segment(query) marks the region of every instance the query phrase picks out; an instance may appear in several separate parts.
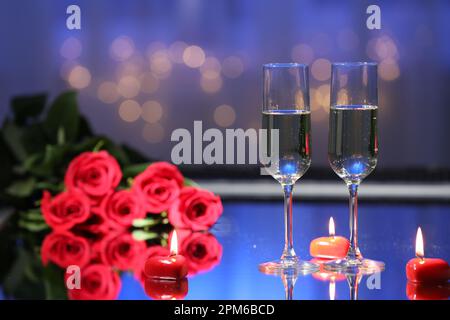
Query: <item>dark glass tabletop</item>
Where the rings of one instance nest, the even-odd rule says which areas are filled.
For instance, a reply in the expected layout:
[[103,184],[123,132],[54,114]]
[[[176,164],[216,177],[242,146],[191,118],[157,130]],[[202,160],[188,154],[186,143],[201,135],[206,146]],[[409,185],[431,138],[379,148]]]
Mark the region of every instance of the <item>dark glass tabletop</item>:
[[[185,299],[285,299],[286,295],[285,285],[289,281],[278,276],[261,274],[258,270],[258,264],[279,257],[284,243],[282,202],[246,201],[232,202],[227,200],[224,204],[224,212],[221,218],[211,231],[214,236],[202,242],[201,254],[207,258],[198,260],[197,271],[188,278],[188,292]],[[395,203],[367,202],[361,201],[359,208],[359,242],[363,255],[368,258],[384,261],[386,265],[385,271],[376,276],[365,276],[359,279],[358,299],[408,299],[405,267],[408,260],[414,257],[414,246],[417,227],[422,226],[425,242],[425,256],[450,260],[450,245],[449,228],[447,216],[450,212],[450,203]],[[312,239],[327,235],[329,217],[333,216],[336,223],[336,234],[348,237],[348,210],[346,202],[298,202],[294,203],[294,242],[297,254],[303,259],[310,260],[309,245]],[[330,299],[334,291],[335,299],[350,299],[350,292],[349,280],[343,276],[335,277],[335,281],[326,280],[326,275],[316,274],[297,277],[293,291],[293,299]],[[140,280],[133,273],[125,272],[120,274],[121,288],[117,299],[149,299]],[[222,248],[222,254],[217,254],[218,249],[216,239]],[[4,265],[8,262],[2,258],[0,264]],[[46,298],[35,294],[32,298]],[[0,294],[5,299],[5,289]],[[21,247],[21,242],[17,241],[16,245]],[[208,241],[215,242],[209,246]],[[35,259],[39,260],[38,254]],[[204,252],[210,250],[215,252]]]

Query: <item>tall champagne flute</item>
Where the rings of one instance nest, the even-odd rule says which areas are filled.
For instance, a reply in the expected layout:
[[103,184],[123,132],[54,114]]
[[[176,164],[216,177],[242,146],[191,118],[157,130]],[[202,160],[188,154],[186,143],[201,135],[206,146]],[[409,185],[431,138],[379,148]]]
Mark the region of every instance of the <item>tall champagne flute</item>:
[[332,66],[329,125],[328,154],[329,163],[336,174],[345,181],[349,191],[350,229],[350,246],[347,256],[343,259],[336,260],[323,265],[327,270],[340,271],[348,274],[369,273],[380,271],[384,269],[384,263],[363,258],[358,246],[358,210],[357,205],[358,185],[376,168],[378,149],[377,126],[378,98],[377,89],[377,63],[358,62],[356,63],[334,63]]
[[292,195],[294,184],[309,168],[311,161],[311,133],[309,97],[308,67],[304,65],[295,63],[271,63],[263,66],[264,80],[262,120],[262,128],[267,130],[266,149],[270,155],[270,163],[265,163],[265,170],[281,184],[284,194],[285,240],[284,250],[279,260],[264,263],[259,266],[261,272],[274,274],[285,274],[308,273],[317,270],[317,264],[300,260],[294,250],[293,244],[292,215]]

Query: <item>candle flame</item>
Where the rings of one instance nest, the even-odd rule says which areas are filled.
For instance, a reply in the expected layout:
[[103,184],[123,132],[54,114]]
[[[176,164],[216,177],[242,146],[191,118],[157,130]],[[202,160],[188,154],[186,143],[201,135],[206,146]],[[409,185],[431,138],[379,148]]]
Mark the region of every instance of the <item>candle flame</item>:
[[335,225],[333,217],[330,217],[329,224],[329,235],[333,237],[335,236]]
[[170,254],[173,255],[177,255],[178,253],[178,243],[177,234],[176,230],[174,230],[171,237],[170,244]]
[[334,281],[331,281],[329,284],[329,296],[330,300],[335,300],[336,294],[336,285]]
[[422,232],[420,226],[417,231],[416,240],[416,248],[415,246],[416,255],[417,257],[422,258],[424,257],[424,245]]

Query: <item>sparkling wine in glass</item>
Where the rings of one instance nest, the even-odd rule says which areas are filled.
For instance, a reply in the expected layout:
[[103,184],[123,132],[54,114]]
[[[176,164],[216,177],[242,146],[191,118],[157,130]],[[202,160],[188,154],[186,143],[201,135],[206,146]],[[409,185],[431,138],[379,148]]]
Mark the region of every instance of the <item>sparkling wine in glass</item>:
[[384,263],[363,258],[358,246],[358,225],[357,194],[359,184],[376,168],[378,149],[377,126],[378,98],[377,93],[377,67],[376,63],[359,62],[361,63],[333,63],[332,69],[329,123],[328,156],[330,165],[334,171],[347,185],[349,192],[350,226],[350,246],[347,257],[324,264],[326,269],[351,274],[380,272],[384,269]]
[[311,161],[311,131],[309,99],[308,70],[307,66],[295,63],[271,63],[263,66],[264,78],[263,108],[262,115],[262,128],[267,130],[266,149],[269,153],[270,163],[263,164],[267,172],[271,175],[281,184],[284,194],[285,238],[285,246],[280,259],[260,264],[259,268],[263,273],[280,274],[285,274],[309,273],[317,270],[318,266],[313,263],[300,260],[294,250],[293,244],[292,215],[292,195],[294,184],[309,168]]

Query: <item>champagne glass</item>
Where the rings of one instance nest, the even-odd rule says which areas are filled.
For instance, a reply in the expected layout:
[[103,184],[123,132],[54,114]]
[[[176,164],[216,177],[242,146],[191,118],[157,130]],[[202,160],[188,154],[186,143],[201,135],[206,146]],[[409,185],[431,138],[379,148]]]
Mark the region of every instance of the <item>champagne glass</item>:
[[300,260],[296,254],[293,247],[292,212],[292,196],[294,184],[309,168],[311,161],[311,133],[309,97],[308,66],[296,63],[271,63],[263,66],[264,87],[263,94],[262,128],[267,130],[266,141],[266,149],[270,155],[270,163],[263,163],[265,170],[281,184],[284,194],[285,242],[284,250],[279,260],[264,263],[259,265],[259,270],[264,273],[275,274],[286,274],[309,273],[318,270],[317,264]]
[[350,246],[347,256],[343,259],[337,260],[324,264],[324,268],[328,270],[343,272],[347,274],[370,273],[384,270],[384,263],[363,258],[358,246],[358,212],[357,205],[358,185],[376,168],[378,149],[377,126],[378,98],[377,93],[377,63],[359,62],[356,63],[333,63],[332,69],[330,103],[328,157],[331,167],[338,176],[346,182],[349,192],[350,230]]

